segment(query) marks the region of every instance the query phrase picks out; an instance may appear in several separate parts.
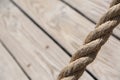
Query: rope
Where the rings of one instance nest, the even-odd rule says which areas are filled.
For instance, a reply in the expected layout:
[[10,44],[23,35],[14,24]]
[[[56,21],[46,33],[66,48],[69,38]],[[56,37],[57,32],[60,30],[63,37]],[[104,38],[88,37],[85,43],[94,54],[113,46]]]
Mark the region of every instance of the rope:
[[101,48],[105,43],[108,39],[112,33],[113,29],[120,23],[120,0],[113,0],[113,2],[111,4],[109,9],[106,14],[104,14],[97,24],[94,31],[91,31],[87,37],[86,38],[84,43],[80,48],[72,57],[69,64],[61,71],[57,79],[58,80],[78,80],[83,73],[87,65],[88,65],[92,62],[93,62],[96,57],[97,54]]

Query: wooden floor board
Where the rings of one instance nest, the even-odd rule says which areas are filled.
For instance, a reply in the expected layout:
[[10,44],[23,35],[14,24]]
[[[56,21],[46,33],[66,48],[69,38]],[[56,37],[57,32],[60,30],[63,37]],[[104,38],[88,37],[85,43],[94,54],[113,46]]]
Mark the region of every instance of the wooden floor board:
[[[113,1],[111,0],[62,0],[67,3],[73,7],[75,8],[82,13],[87,17],[93,21],[93,22],[97,23],[101,16],[106,12],[107,12],[107,8],[108,10],[110,3]],[[120,38],[120,24],[114,31],[113,33],[118,37]]]
[[[18,5],[31,17],[44,29],[55,39],[67,50],[72,54],[76,51],[83,42],[86,35],[92,30],[93,30],[95,25],[88,20],[84,18],[84,17],[77,13],[69,7],[61,2],[57,0],[52,0],[52,2],[51,4],[51,0],[25,0],[27,1],[21,0],[14,0],[16,3]],[[93,63],[87,68],[100,80],[119,80],[120,78],[120,64],[118,63],[120,60],[119,56],[120,56],[119,51],[120,53],[120,42],[116,39],[113,37],[111,37],[107,43],[102,49],[96,59],[94,63]],[[44,5],[45,4],[47,5]]]
[[[28,75],[30,76],[31,80],[56,80],[56,78],[58,74],[65,65],[67,65],[70,59],[70,57],[61,49],[42,31],[34,24],[16,7],[11,3],[8,1],[9,4],[5,5],[5,3],[1,6],[0,11],[0,38],[13,55],[17,60]],[[81,78],[79,79],[82,80],[93,80],[93,79],[90,75],[85,72]],[[19,80],[17,79],[12,79],[15,80]],[[11,79],[7,79],[5,80],[9,80]],[[21,80],[23,80],[22,78]]]
[[29,80],[22,71],[13,59],[9,54],[8,52],[1,43],[0,41],[0,80]]

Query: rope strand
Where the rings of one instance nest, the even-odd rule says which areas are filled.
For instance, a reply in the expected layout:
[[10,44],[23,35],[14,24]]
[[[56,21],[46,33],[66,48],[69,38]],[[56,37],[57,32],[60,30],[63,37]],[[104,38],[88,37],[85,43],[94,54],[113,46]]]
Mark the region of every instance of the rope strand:
[[78,80],[83,73],[87,65],[88,65],[92,62],[93,62],[96,57],[97,54],[101,48],[105,43],[108,39],[112,33],[113,29],[120,23],[120,0],[113,0],[113,2],[111,4],[109,9],[106,14],[103,15],[97,24],[94,31],[91,31],[86,38],[84,43],[80,48],[72,57],[69,64],[61,71],[57,79],[58,80]]

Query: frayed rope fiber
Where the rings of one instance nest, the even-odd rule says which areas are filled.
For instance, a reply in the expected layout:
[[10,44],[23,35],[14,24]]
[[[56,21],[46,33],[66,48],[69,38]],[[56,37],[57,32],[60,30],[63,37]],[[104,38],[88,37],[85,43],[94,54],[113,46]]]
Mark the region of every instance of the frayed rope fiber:
[[92,62],[93,62],[96,57],[97,54],[101,48],[105,43],[108,39],[112,33],[113,29],[120,23],[120,0],[113,0],[108,11],[105,13],[96,25],[95,30],[90,32],[86,38],[84,43],[80,48],[72,57],[69,64],[61,71],[57,79],[58,80],[78,80],[80,78],[84,71],[87,65],[88,65]]

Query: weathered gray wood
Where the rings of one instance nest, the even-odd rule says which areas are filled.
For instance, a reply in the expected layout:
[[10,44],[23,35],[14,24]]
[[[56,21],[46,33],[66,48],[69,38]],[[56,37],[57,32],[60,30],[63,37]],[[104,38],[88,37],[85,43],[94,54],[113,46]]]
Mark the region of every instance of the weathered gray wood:
[[[27,1],[21,0],[14,0],[21,8],[35,20],[38,24],[42,26],[43,30],[44,29],[61,44],[66,49],[72,54],[77,50],[84,40],[85,36],[92,30],[93,30],[95,25],[85,18],[77,13],[66,5],[61,2],[57,0],[52,0],[52,3],[51,0],[25,0]],[[100,52],[100,53],[96,59],[97,60],[88,67],[88,68],[93,74],[97,76],[98,79],[103,80],[119,80],[120,78],[120,63],[119,65],[120,57],[119,59],[120,53],[119,55],[120,49],[120,42],[116,39],[113,37],[110,38],[110,39]],[[44,5],[45,4],[47,5]]]
[[[109,7],[110,3],[113,1],[111,0],[62,0],[64,1],[71,5],[72,6],[77,9],[81,12],[86,16],[96,23],[97,23],[101,16],[106,12]],[[113,33],[120,38],[120,24],[114,31]]]
[[110,3],[112,0],[63,0],[68,3],[77,9],[81,12],[83,13],[88,17],[95,22],[97,22],[102,15],[106,12],[109,7]]
[[2,45],[0,41],[0,80],[28,80],[28,79],[18,66],[16,63],[6,50]]
[[[62,50],[45,34],[27,18],[26,19],[25,15],[20,12],[14,5],[10,3],[8,4],[3,6],[2,9],[0,7],[0,38],[3,42],[8,48],[12,53],[29,76],[30,76],[31,80],[56,80],[56,78],[58,74],[65,65],[69,62],[70,58],[66,53]],[[92,77],[85,72],[81,79],[79,80],[93,80]]]

